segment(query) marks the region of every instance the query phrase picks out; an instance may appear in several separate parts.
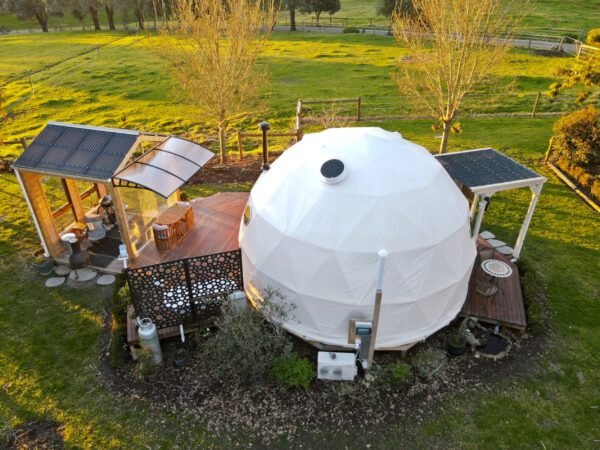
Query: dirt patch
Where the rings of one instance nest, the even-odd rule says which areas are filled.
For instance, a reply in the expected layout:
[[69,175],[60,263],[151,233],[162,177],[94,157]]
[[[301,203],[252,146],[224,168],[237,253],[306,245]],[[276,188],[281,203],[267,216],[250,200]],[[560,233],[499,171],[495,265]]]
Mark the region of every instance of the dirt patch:
[[[193,183],[216,184],[226,184],[234,182],[253,182],[257,179],[261,172],[262,162],[262,156],[259,154],[252,153],[244,155],[241,159],[237,156],[230,155],[226,167],[221,164],[218,157],[212,158],[204,167],[191,181]],[[271,164],[280,156],[282,152],[269,152],[269,163]]]
[[64,442],[62,434],[62,425],[58,423],[50,421],[42,421],[38,422],[32,422],[24,424],[13,430],[8,431],[0,442],[0,447],[10,449],[33,449],[40,450],[47,449],[58,450],[64,448]]
[[[241,385],[225,380],[215,380],[210,375],[210,362],[201,359],[201,344],[188,342],[189,358],[185,367],[175,367],[174,352],[183,345],[176,339],[163,341],[164,364],[152,382],[140,380],[133,360],[118,370],[105,370],[105,379],[108,385],[120,394],[162,405],[166,408],[188,414],[201,423],[218,439],[228,439],[231,446],[252,444],[268,447],[280,442],[296,439],[308,430],[314,431],[341,432],[348,429],[365,430],[365,436],[408,419],[419,423],[439,410],[440,403],[447,397],[478,389],[488,390],[515,377],[520,377],[535,370],[544,339],[504,330],[514,344],[507,358],[496,361],[484,358],[470,351],[459,357],[444,356],[444,366],[430,379],[423,378],[414,368],[409,380],[401,384],[391,383],[383,376],[383,368],[401,359],[398,352],[383,352],[376,355],[377,368],[372,371],[373,376],[358,378],[356,382],[331,382],[315,380],[308,391],[287,389],[270,380],[254,385]],[[448,333],[456,331],[459,321],[437,333],[411,350],[405,362],[414,365],[420,353],[430,351],[444,352]],[[294,340],[295,351],[310,359],[316,367],[317,350],[301,340]]]

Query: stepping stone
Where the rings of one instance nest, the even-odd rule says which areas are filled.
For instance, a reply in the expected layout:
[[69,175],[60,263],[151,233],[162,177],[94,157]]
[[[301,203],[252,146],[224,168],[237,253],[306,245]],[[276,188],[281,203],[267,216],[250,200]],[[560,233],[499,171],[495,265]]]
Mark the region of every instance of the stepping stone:
[[52,288],[60,286],[65,283],[65,277],[51,277],[46,280],[45,286],[49,288]]
[[83,269],[72,270],[69,275],[69,279],[78,282],[85,282],[89,281],[93,279],[97,276],[97,272],[91,269],[87,268],[81,268]]
[[488,242],[494,249],[504,246],[506,246],[506,243],[502,241],[495,239],[489,239]]
[[63,277],[69,275],[71,271],[71,269],[69,266],[63,265],[58,265],[54,267],[54,272],[59,276]]
[[99,277],[96,282],[98,285],[105,286],[114,284],[116,278],[113,275],[105,274]]
[[512,256],[513,252],[513,248],[505,245],[506,246],[503,246],[496,248],[496,251],[506,256]]
[[484,231],[479,234],[479,236],[482,238],[486,240],[490,239],[494,239],[495,237],[495,235],[489,231]]

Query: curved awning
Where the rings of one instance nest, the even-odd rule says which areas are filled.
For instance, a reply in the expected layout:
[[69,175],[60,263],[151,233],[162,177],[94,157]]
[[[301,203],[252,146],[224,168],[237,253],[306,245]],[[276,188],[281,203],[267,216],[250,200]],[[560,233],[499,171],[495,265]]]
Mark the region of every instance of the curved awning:
[[144,188],[152,191],[164,197],[168,197],[188,181],[213,157],[214,153],[198,144],[179,138],[171,137],[160,144],[134,161],[113,177],[114,186]]

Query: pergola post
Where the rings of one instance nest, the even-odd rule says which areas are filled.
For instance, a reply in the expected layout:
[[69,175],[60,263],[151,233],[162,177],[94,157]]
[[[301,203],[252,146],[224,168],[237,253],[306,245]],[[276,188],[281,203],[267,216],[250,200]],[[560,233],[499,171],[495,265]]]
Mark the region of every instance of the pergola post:
[[532,192],[532,196],[530,204],[525,218],[520,231],[514,248],[513,255],[515,260],[519,258],[523,245],[530,223],[532,217],[542,188],[543,184],[537,184],[529,187]]
[[477,203],[479,199],[479,194],[474,194],[474,198],[473,198],[470,210],[470,221],[472,222],[475,216],[475,214],[477,210]]
[[486,207],[489,201],[489,196],[480,197],[479,208],[476,222],[473,228],[473,239],[476,243],[478,237]]

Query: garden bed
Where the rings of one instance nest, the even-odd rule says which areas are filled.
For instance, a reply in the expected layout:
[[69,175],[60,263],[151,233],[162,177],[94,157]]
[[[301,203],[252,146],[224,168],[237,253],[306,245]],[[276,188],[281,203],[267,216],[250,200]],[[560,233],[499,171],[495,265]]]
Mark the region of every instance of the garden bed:
[[[122,368],[112,369],[106,363],[105,379],[109,387],[121,394],[193,416],[198,422],[206,424],[208,431],[216,437],[231,439],[231,445],[252,442],[256,444],[269,445],[284,442],[305,432],[314,434],[316,430],[338,432],[351,427],[373,433],[406,418],[421,422],[450,396],[460,395],[474,388],[487,390],[516,376],[521,376],[535,367],[536,355],[541,353],[543,338],[504,331],[513,342],[512,350],[506,358],[496,361],[479,357],[469,351],[458,357],[450,357],[445,353],[446,337],[458,327],[458,321],[410,350],[406,363],[413,365],[410,375],[403,381],[397,382],[383,375],[386,367],[401,360],[398,352],[377,352],[375,360],[378,366],[366,377],[358,377],[355,382],[341,382],[313,380],[308,390],[286,388],[269,379],[253,384],[246,385],[224,379],[216,380],[210,376],[211,364],[200,357],[205,338],[195,336],[188,342],[189,356],[186,366],[176,367],[174,357],[181,344],[177,338],[162,341],[164,363],[152,381],[140,380],[136,363],[130,360]],[[444,366],[429,379],[419,374],[416,366],[419,359],[431,352],[443,355]],[[294,351],[310,359],[316,372],[317,349],[300,340],[294,338]]]

